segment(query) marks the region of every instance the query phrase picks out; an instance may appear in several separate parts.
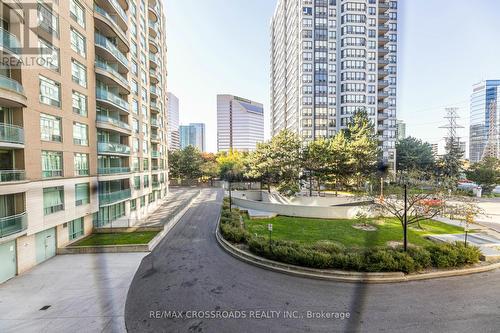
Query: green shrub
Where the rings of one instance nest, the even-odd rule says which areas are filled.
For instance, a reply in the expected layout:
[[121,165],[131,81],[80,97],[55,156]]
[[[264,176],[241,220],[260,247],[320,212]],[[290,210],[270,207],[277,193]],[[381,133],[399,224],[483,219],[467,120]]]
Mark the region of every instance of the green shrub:
[[432,260],[431,255],[429,251],[423,248],[419,247],[409,247],[408,250],[408,254],[413,258],[415,266],[415,270],[418,271],[428,268],[432,266]]
[[331,264],[332,262],[331,268],[338,269],[348,270],[353,271],[365,271],[365,262],[364,257],[361,252],[357,251],[352,252],[342,253],[333,254]]
[[393,253],[394,251],[390,249],[378,249],[378,248],[371,251],[365,251],[366,257],[365,255],[366,265],[366,270],[370,272],[376,272],[397,271],[399,270],[399,266],[397,261],[395,259]]
[[393,251],[392,255],[394,259],[397,263],[398,271],[401,271],[405,273],[411,273],[416,271],[417,269],[416,270],[417,265],[416,265],[415,261],[408,253],[400,251]]
[[458,242],[453,245],[455,246],[458,253],[458,255],[457,264],[461,266],[473,264],[479,262],[481,255],[481,251],[477,247],[469,245],[466,247],[464,243]]
[[332,254],[342,253],[345,249],[346,248],[342,245],[334,242],[328,241],[319,241],[312,245],[311,248],[317,251]]
[[250,234],[244,229],[240,227],[236,227],[230,224],[221,224],[220,227],[222,235],[226,240],[235,243],[247,243],[250,237]]
[[453,245],[449,244],[440,244],[438,245],[432,245],[427,248],[431,254],[431,258],[433,266],[439,268],[447,268],[456,267],[458,262],[458,251]]

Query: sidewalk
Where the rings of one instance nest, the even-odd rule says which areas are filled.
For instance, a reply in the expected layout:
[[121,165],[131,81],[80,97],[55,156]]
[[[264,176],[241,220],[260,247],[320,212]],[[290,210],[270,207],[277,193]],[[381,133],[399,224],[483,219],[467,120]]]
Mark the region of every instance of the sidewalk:
[[[59,255],[27,272],[0,285],[0,332],[125,332],[124,313],[125,302],[129,286],[140,263],[146,253],[114,253],[112,254]],[[45,310],[41,309],[50,306]]]

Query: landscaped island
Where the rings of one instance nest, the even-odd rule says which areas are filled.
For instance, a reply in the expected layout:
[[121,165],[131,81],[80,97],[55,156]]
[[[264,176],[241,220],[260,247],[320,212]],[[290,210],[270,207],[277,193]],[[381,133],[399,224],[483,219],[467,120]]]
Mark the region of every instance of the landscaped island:
[[117,245],[130,245],[147,244],[157,235],[159,231],[142,231],[138,232],[118,233],[99,233],[93,234],[70,246],[94,246]]
[[[410,246],[405,253],[400,245],[402,241],[402,229],[400,223],[394,219],[386,218],[343,220],[327,220],[279,216],[271,219],[251,220],[236,210],[230,212],[228,202],[224,201],[221,217],[220,231],[225,239],[242,247],[259,256],[289,264],[322,269],[340,269],[354,271],[379,272],[401,271],[407,273],[437,268],[449,268],[460,267],[477,263],[481,254],[478,248],[460,243],[452,244],[437,244],[424,237],[430,234],[440,234],[461,233],[464,229],[435,221],[426,221],[421,224],[422,230],[415,226],[409,229],[409,240]],[[273,224],[272,241],[269,240],[268,224]]]

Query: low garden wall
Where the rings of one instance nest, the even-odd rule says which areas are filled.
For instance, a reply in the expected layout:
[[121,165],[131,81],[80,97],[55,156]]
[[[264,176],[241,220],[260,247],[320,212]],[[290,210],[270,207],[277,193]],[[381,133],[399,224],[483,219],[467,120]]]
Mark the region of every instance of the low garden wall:
[[367,200],[355,200],[345,197],[321,198],[315,198],[297,197],[290,199],[286,198],[274,193],[270,194],[264,191],[235,191],[232,193],[233,203],[242,208],[275,213],[279,215],[314,218],[333,219],[350,219],[355,218],[358,213],[364,213],[370,215],[367,206],[373,202]]

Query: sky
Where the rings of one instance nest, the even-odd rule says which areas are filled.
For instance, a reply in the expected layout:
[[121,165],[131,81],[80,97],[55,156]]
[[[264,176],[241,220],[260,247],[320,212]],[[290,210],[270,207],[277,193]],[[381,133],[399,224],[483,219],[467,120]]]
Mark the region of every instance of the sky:
[[[438,142],[446,133],[438,127],[444,124],[444,107],[459,107],[460,123],[465,127],[458,134],[468,141],[468,127],[469,102],[473,84],[485,79],[500,79],[500,21],[497,16],[500,11],[500,0],[399,0],[398,63],[398,84],[397,117],[407,123],[407,134],[432,143]],[[183,125],[192,122],[204,122],[207,128],[207,151],[216,152],[216,95],[227,93],[264,103],[266,139],[269,137],[269,24],[277,0],[164,0],[166,6],[168,59],[168,89],[180,99],[180,120]]]

